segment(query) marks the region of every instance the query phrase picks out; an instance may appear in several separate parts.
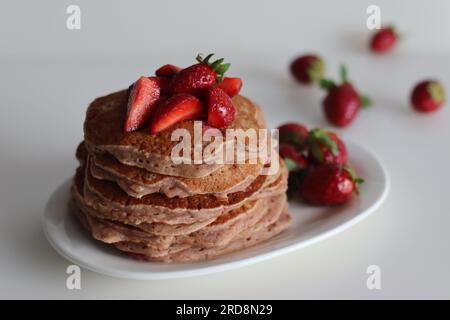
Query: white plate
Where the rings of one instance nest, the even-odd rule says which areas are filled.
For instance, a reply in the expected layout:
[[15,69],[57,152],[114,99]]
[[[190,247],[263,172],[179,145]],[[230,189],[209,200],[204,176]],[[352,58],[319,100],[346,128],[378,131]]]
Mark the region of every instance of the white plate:
[[93,271],[112,276],[137,279],[162,279],[194,276],[227,270],[251,264],[272,258],[285,253],[300,249],[327,238],[344,230],[367,217],[379,207],[386,197],[389,189],[389,177],[384,167],[372,154],[362,147],[354,143],[346,141],[349,154],[349,160],[360,176],[365,179],[365,183],[361,186],[360,195],[343,206],[328,208],[318,208],[291,202],[290,211],[293,217],[292,223],[288,230],[272,239],[253,247],[206,262],[174,264],[166,264],[136,261],[127,257],[114,248],[94,240],[89,235],[68,212],[68,207],[70,180],[63,183],[52,195],[48,201],[43,219],[43,228],[47,238],[56,251],[74,263]]

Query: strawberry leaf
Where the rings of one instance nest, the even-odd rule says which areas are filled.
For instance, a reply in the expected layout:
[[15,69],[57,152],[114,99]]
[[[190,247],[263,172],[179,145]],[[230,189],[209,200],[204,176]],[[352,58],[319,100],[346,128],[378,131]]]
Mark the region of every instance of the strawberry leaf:
[[332,80],[326,79],[321,79],[319,84],[321,88],[328,91],[336,87],[336,85]]
[[288,171],[295,171],[299,169],[300,168],[295,161],[289,158],[284,158],[285,163],[287,168],[288,168]]
[[367,108],[371,106],[372,106],[372,101],[368,96],[364,95],[360,95],[359,97],[361,105],[363,108]]

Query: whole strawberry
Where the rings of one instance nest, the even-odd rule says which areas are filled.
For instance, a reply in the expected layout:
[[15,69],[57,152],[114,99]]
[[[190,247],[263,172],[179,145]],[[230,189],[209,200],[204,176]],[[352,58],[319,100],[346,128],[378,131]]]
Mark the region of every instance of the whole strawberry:
[[339,127],[344,127],[350,124],[354,119],[358,113],[361,107],[368,107],[371,103],[370,99],[365,96],[359,95],[353,86],[348,80],[345,66],[341,66],[341,79],[342,83],[338,85],[330,80],[322,79],[320,83],[321,87],[327,91],[327,94],[322,104],[327,119],[331,123]]
[[342,204],[349,200],[354,192],[358,193],[358,185],[364,181],[358,177],[351,168],[333,164],[323,164],[315,167],[311,167],[304,177],[300,187],[300,195],[305,202],[313,205],[324,206],[332,206]]
[[300,150],[304,148],[306,144],[306,140],[308,136],[308,129],[304,126],[298,123],[286,123],[278,127],[279,133],[279,138],[280,144],[291,144],[295,146]]
[[325,70],[325,65],[322,59],[315,55],[305,55],[297,58],[291,63],[290,68],[292,74],[297,81],[304,84],[310,84],[318,81],[323,77]]
[[370,47],[373,52],[379,53],[383,53],[389,51],[394,47],[398,40],[398,35],[393,27],[387,27],[379,30],[375,33],[371,39]]
[[306,159],[293,145],[287,144],[281,144],[279,148],[279,154],[284,160],[287,167],[289,171],[297,171],[302,170],[306,168],[308,164]]
[[309,162],[313,164],[321,164],[325,163],[330,164],[345,165],[347,162],[347,150],[345,145],[341,139],[334,133],[330,131],[322,129],[317,128],[310,131],[308,135],[307,141],[308,157]]
[[442,106],[445,102],[445,91],[442,85],[438,81],[432,80],[426,80],[428,81],[423,81],[416,85],[411,95],[411,103],[414,109],[418,111],[427,113],[432,112],[436,110]]
[[235,114],[235,108],[230,97],[221,89],[217,87],[211,88],[207,91],[207,103],[208,117],[207,124],[215,128],[222,129],[226,128],[231,125],[234,120]]
[[184,69],[175,74],[174,74],[168,90],[170,95],[182,93],[188,93],[196,95],[201,95],[206,90],[222,80],[225,72],[229,69],[230,64],[223,64],[224,59],[219,59],[211,63],[210,60],[213,54],[210,54],[203,59],[201,55],[196,56],[198,63]]

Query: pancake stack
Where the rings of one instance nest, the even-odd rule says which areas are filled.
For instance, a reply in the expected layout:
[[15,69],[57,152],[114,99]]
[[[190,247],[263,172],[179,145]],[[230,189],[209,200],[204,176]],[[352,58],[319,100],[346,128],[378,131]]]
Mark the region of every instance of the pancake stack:
[[[95,239],[114,246],[134,257],[142,260],[168,262],[186,262],[210,259],[257,244],[274,236],[286,229],[291,219],[287,209],[286,194],[288,173],[282,161],[272,174],[263,173],[268,166],[267,159],[254,163],[232,164],[202,163],[174,164],[170,157],[172,149],[178,142],[171,139],[171,132],[176,129],[184,129],[193,134],[194,121],[183,121],[164,131],[154,135],[149,134],[145,129],[126,134],[121,130],[126,116],[128,92],[124,90],[96,99],[88,108],[84,125],[84,140],[77,148],[76,156],[80,163],[73,180],[71,210]],[[231,129],[264,129],[266,125],[260,108],[242,96],[232,98],[237,113]]]

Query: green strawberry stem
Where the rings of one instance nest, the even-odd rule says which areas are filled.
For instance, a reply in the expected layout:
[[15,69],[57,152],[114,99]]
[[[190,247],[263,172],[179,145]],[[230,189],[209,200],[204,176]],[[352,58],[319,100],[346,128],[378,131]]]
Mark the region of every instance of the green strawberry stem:
[[348,72],[346,67],[343,63],[340,67],[340,74],[342,83],[349,83],[348,78]]
[[211,63],[209,61],[214,54],[215,53],[209,53],[204,59],[202,55],[203,54],[198,54],[196,58],[196,60],[200,63],[208,65],[217,75],[217,83],[219,83],[223,80],[224,76],[224,75],[229,68],[230,67],[230,63],[223,63],[224,59],[222,58],[218,59]]

